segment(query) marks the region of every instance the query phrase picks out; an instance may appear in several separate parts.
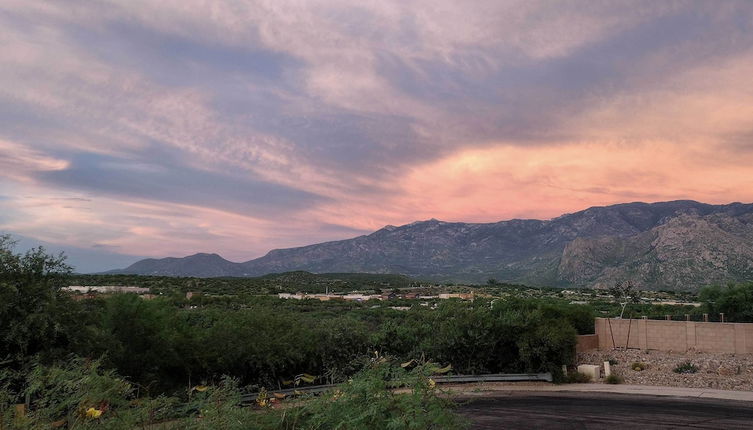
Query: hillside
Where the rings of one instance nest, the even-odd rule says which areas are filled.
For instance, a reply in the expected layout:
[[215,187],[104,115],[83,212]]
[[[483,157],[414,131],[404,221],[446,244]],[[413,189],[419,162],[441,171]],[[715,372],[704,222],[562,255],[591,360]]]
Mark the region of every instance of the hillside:
[[263,257],[243,263],[232,263],[216,255],[199,254],[181,259],[144,260],[116,273],[213,277],[218,276],[257,276],[269,273],[303,270],[316,273],[335,272],[397,273],[425,279],[467,282],[484,282],[488,279],[543,285],[603,287],[627,278],[647,289],[694,289],[711,282],[722,282],[753,279],[753,205],[749,204],[710,205],[691,201],[674,201],[658,203],[631,203],[591,208],[549,220],[512,220],[493,223],[463,223],[428,220],[397,227],[387,226],[373,233],[351,239],[271,251]]

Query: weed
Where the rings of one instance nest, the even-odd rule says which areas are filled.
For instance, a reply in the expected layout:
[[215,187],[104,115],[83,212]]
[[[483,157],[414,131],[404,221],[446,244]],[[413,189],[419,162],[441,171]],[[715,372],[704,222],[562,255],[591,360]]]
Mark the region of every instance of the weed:
[[698,368],[693,364],[689,361],[687,361],[680,364],[676,367],[672,371],[679,374],[692,374],[697,372]]
[[604,382],[608,384],[620,384],[623,382],[623,378],[619,376],[619,375],[615,373],[611,373],[608,377],[606,377]]

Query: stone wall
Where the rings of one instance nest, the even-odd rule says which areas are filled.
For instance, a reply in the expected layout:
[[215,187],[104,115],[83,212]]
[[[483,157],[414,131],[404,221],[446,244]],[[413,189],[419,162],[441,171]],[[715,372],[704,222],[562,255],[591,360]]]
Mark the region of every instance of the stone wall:
[[648,349],[666,351],[684,352],[691,349],[697,351],[719,353],[753,353],[753,324],[747,323],[732,323],[677,321],[648,320],[642,319],[616,319],[596,318],[595,323],[599,349],[625,348],[626,344],[629,348]]

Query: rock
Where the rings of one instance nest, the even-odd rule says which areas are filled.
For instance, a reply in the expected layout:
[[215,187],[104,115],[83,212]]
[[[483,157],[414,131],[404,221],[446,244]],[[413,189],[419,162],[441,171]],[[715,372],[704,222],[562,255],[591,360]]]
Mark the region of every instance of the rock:
[[[753,391],[753,355],[737,354],[718,354],[694,352],[686,353],[672,353],[653,351],[649,354],[638,350],[617,350],[584,352],[578,355],[578,364],[602,362],[611,358],[617,360],[619,364],[611,366],[611,372],[623,377],[626,384],[704,388],[714,388],[730,390]],[[698,367],[699,371],[693,374],[679,374],[672,372],[678,365],[688,361]],[[634,362],[644,362],[648,365],[645,370],[639,372],[631,370]]]

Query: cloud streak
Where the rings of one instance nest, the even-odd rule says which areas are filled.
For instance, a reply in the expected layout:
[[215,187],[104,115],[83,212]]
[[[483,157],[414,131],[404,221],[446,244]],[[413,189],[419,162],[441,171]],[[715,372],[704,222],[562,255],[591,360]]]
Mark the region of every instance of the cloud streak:
[[2,230],[77,249],[104,249],[132,256],[183,255],[199,251],[216,252],[239,261],[258,256],[270,249],[349,237],[381,227],[431,217],[454,220],[491,221],[512,217],[549,217],[588,206],[634,200],[696,199],[711,202],[752,201],[753,115],[753,5],[746,1],[637,1],[481,1],[470,4],[447,1],[253,1],[201,2],[171,1],[33,2],[10,0],[0,5],[0,82],[0,226]]

